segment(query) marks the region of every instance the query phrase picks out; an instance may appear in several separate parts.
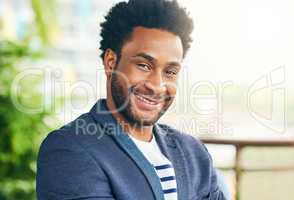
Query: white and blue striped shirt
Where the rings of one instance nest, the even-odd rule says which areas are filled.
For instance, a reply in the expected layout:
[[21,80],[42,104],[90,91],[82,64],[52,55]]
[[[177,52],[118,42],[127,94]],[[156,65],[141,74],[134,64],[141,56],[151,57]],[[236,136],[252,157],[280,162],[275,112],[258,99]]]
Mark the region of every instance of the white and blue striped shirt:
[[154,167],[156,173],[160,179],[165,199],[166,200],[177,200],[177,188],[175,174],[174,169],[171,162],[164,156],[160,150],[156,141],[153,136],[152,141],[148,142],[142,141],[130,136],[136,145],[146,158]]

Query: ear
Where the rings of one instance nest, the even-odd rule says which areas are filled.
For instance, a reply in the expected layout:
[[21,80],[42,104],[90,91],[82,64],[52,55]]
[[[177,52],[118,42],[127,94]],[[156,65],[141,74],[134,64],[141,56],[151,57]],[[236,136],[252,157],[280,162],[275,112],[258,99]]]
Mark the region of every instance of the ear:
[[116,65],[117,61],[117,57],[116,53],[112,50],[111,49],[107,49],[105,52],[103,61],[104,65],[105,73],[108,79],[109,78],[110,78],[113,71]]

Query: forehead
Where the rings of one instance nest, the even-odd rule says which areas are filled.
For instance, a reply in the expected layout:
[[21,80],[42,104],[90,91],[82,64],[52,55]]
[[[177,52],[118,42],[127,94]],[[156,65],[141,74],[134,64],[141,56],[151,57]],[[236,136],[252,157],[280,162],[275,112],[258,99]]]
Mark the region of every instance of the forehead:
[[134,55],[138,53],[145,53],[155,58],[155,59],[159,59],[169,61],[176,61],[181,62],[183,57],[183,48],[182,43],[180,37],[172,33],[168,32],[164,30],[158,29],[140,27],[136,27],[133,31],[130,39],[124,45],[122,49],[122,55],[125,54],[130,56]]

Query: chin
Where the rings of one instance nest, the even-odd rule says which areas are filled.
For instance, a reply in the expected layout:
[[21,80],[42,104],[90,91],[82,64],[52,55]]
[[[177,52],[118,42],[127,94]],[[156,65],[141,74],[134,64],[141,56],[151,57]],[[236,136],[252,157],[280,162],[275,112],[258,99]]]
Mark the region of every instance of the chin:
[[155,113],[157,114],[153,114],[152,116],[146,116],[146,114],[134,114],[133,117],[137,123],[142,125],[145,126],[149,126],[153,125],[159,120],[160,116],[160,114],[159,113]]
[[136,125],[143,126],[153,126],[157,121],[158,120],[152,121],[154,120],[142,120],[141,122],[137,123],[136,124]]

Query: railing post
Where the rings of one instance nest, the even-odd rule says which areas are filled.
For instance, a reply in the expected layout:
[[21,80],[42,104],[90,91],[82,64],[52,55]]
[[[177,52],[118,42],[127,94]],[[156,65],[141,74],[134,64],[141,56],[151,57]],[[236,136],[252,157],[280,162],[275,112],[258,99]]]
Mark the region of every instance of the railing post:
[[235,145],[236,150],[235,163],[235,200],[240,200],[240,194],[241,188],[240,190],[241,184],[242,169],[241,162],[241,153],[243,146],[241,145]]

